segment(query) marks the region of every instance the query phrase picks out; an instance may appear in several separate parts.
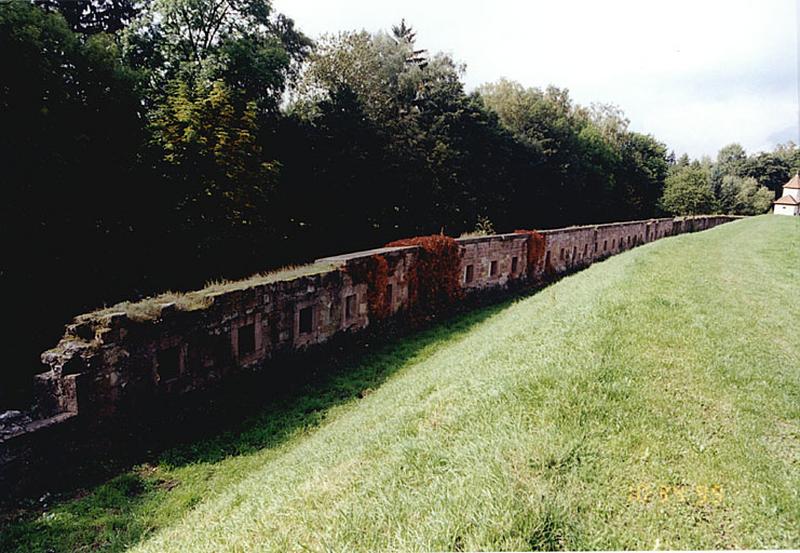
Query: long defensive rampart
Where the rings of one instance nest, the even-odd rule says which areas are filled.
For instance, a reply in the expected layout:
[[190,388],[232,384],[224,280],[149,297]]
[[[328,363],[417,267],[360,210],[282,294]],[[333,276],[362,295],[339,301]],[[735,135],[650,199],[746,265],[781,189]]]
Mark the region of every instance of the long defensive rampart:
[[[436,253],[417,245],[378,249],[322,259],[299,273],[278,279],[269,276],[202,290],[177,301],[150,300],[145,307],[136,304],[79,316],[68,327],[59,345],[41,355],[49,371],[35,376],[36,403],[29,413],[0,412],[0,490],[33,463],[36,451],[78,420],[85,427],[101,427],[155,402],[168,403],[198,391],[207,391],[238,374],[269,370],[271,360],[329,342],[337,336],[357,334],[371,326],[378,330],[386,322],[412,319],[416,315],[435,316],[441,304],[432,301],[428,288],[437,285],[436,277],[421,273],[422,267],[435,267],[440,260],[430,258]],[[458,272],[444,276],[451,284],[450,301],[489,291],[496,292],[535,285],[617,253],[668,236],[708,229],[736,218],[728,216],[697,216],[672,219],[668,218],[456,239],[452,249],[458,257],[443,270]]]

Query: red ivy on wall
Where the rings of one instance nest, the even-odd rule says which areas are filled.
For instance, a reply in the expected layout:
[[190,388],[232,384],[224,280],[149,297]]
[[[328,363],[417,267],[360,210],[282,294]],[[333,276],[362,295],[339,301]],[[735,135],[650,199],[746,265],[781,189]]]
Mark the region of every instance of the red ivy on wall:
[[415,320],[425,319],[452,304],[463,296],[460,280],[460,248],[453,238],[442,235],[432,235],[398,240],[385,245],[390,247],[416,246],[420,248],[417,260],[409,269],[408,276],[410,314]]
[[[528,234],[527,272],[529,279],[536,279],[536,268],[540,265],[540,261],[544,258],[546,250],[546,237],[540,233],[534,230],[515,230],[515,234]],[[545,273],[552,273],[553,269],[549,264],[544,269]]]
[[388,263],[383,255],[372,255],[371,256],[351,262],[346,269],[355,284],[367,283],[367,300],[370,317],[378,320],[386,318],[390,313],[389,299],[386,294],[388,282]]

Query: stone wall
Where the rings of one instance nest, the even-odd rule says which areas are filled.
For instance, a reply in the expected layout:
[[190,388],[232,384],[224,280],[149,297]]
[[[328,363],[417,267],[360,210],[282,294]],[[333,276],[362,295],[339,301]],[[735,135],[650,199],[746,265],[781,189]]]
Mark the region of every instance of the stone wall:
[[523,281],[527,278],[527,236],[520,234],[504,234],[482,237],[457,239],[461,250],[460,281],[465,292],[470,293],[488,288],[503,287]]
[[[139,412],[155,402],[168,403],[197,391],[207,391],[238,374],[270,370],[270,361],[280,355],[289,355],[330,342],[334,337],[357,334],[378,323],[404,319],[409,306],[409,274],[420,251],[416,246],[379,249],[321,259],[310,273],[275,282],[254,280],[207,293],[189,309],[169,302],[157,306],[157,314],[145,321],[136,321],[125,311],[109,311],[79,316],[68,327],[60,343],[41,357],[50,370],[35,377],[37,402],[29,414],[0,414],[0,484],[16,471],[8,467],[33,456],[30,443],[47,442],[46,433],[77,418],[87,427],[102,427],[121,417]],[[650,220],[544,230],[546,252],[529,273],[528,234],[507,234],[459,239],[461,289],[466,297],[536,283],[588,265],[597,260],[670,235],[707,229],[733,219],[726,216],[702,216],[689,218]],[[377,259],[385,272],[381,294],[375,294],[375,283],[363,280]],[[381,306],[374,304],[376,296],[384,299]]]

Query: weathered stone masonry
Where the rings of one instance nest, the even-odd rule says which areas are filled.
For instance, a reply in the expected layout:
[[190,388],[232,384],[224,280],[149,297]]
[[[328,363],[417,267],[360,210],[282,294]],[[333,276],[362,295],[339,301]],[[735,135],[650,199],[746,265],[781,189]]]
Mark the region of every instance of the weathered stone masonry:
[[[269,361],[279,354],[284,355],[328,342],[335,336],[364,330],[377,318],[370,311],[367,283],[354,281],[355,268],[375,257],[384,258],[387,266],[384,313],[390,318],[403,317],[409,300],[409,273],[420,251],[415,246],[372,250],[318,260],[322,269],[316,273],[282,281],[264,283],[208,294],[201,308],[183,311],[171,303],[161,304],[160,316],[149,322],[134,322],[123,312],[77,317],[56,348],[44,353],[41,358],[51,370],[36,376],[36,406],[27,414],[11,412],[0,414],[0,490],[11,466],[25,462],[34,448],[71,422],[81,419],[100,425],[156,401],[180,397],[194,391],[210,389],[231,376],[249,371],[269,370]],[[684,218],[647,220],[540,231],[545,238],[545,254],[529,266],[528,249],[529,234],[509,234],[457,239],[460,251],[460,282],[465,295],[492,290],[499,291],[542,281],[628,249],[667,236],[703,230],[735,219],[727,216],[700,216]]]

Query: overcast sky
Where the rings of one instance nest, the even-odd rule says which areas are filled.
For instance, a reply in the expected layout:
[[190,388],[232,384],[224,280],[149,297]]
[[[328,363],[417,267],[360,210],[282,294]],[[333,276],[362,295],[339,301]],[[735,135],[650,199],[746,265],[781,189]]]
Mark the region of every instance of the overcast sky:
[[679,154],[685,152],[694,157],[713,155],[726,143],[740,142],[748,152],[770,149],[779,142],[798,141],[797,90],[796,0],[675,0],[657,2],[626,0],[492,0],[273,0],[277,10],[293,18],[300,29],[310,36],[345,30],[387,30],[403,17],[417,30],[417,44],[431,52],[444,51],[466,65],[465,81],[469,90],[483,83],[505,77],[529,86],[543,87],[549,84],[568,88],[577,103],[614,103],[624,110],[634,130],[650,133]]

